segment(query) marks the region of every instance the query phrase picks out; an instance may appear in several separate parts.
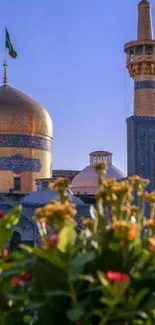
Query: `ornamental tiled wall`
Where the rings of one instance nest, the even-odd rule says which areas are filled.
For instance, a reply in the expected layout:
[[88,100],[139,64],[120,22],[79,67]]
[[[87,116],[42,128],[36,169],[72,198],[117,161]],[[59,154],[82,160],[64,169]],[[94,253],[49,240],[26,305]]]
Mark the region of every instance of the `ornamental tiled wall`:
[[137,78],[136,82],[135,80],[134,91],[134,114],[138,116],[155,116],[155,77],[153,76],[141,76],[141,78]]
[[[28,136],[20,136],[12,135],[8,136],[0,135],[0,192],[8,192],[10,188],[14,188],[14,176],[21,176],[21,192],[27,193],[35,190],[35,180],[38,178],[48,178],[52,176],[51,173],[52,158],[51,149],[51,140],[37,137]],[[13,147],[16,145],[18,147]]]
[[30,157],[34,158],[39,159],[41,166],[41,167],[40,171],[36,172],[31,171],[27,172],[21,171],[23,172],[16,173],[12,171],[5,170],[0,170],[0,192],[8,192],[10,188],[13,188],[14,178],[14,176],[21,176],[21,191],[25,193],[34,191],[35,187],[35,179],[40,178],[47,178],[51,177],[51,163],[52,165],[51,153],[49,152],[32,149],[24,148],[19,148],[18,150],[15,148],[0,148],[0,157],[7,157],[14,156],[17,152],[23,157]]
[[142,117],[132,116],[127,119],[127,128],[128,150],[127,154],[128,156],[128,176],[134,175],[136,174],[144,178],[150,179],[150,188],[151,190],[155,189],[155,117]]

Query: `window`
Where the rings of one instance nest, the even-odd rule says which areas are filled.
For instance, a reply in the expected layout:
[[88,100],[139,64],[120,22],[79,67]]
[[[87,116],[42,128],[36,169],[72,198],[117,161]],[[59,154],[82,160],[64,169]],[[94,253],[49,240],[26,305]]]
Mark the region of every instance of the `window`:
[[47,181],[43,181],[42,184],[42,189],[43,191],[48,190],[49,182]]
[[153,46],[149,45],[146,45],[145,48],[145,54],[152,55],[153,53]]
[[128,50],[129,55],[133,55],[134,53],[134,48],[129,48],[129,52]]
[[143,46],[137,46],[135,47],[136,53],[137,54],[143,54]]
[[17,191],[21,191],[21,177],[14,177],[14,190]]

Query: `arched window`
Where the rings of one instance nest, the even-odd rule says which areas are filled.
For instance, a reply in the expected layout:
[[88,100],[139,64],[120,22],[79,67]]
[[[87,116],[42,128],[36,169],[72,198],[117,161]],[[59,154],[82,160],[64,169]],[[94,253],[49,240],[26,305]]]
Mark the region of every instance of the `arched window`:
[[21,236],[19,232],[15,231],[14,230],[13,235],[10,242],[10,249],[11,253],[13,251],[20,250],[19,245],[21,242]]

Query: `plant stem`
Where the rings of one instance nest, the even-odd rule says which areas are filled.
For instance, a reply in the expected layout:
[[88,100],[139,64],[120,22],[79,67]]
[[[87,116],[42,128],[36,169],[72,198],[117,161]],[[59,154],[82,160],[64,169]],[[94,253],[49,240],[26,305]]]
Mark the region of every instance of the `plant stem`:
[[110,307],[105,317],[100,321],[99,325],[105,325],[107,322],[108,321],[113,309],[113,305],[111,308]]

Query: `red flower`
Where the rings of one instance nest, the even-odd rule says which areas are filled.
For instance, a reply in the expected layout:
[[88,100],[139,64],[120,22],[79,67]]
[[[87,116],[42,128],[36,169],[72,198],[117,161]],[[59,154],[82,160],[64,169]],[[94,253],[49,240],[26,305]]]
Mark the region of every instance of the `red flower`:
[[24,281],[30,281],[32,279],[32,275],[28,273],[24,273],[26,274],[21,275],[21,280]]
[[9,253],[8,249],[6,248],[4,248],[2,252],[2,257],[8,257]]
[[57,235],[53,235],[49,237],[46,239],[46,246],[47,250],[51,250],[55,248],[58,244],[59,240],[59,236]]
[[8,257],[9,253],[8,249],[6,248],[4,248],[1,253],[0,256],[0,258]]
[[11,286],[14,287],[18,286],[20,284],[21,280],[20,275],[18,276],[14,276],[11,280]]
[[4,215],[2,211],[0,211],[0,219],[3,219],[4,217]]
[[18,275],[12,278],[11,281],[11,286],[14,287],[19,286],[22,281],[25,282],[30,281],[32,279],[32,275],[28,273],[26,273],[24,274]]
[[119,272],[116,272],[108,271],[106,274],[107,279],[111,281],[118,282],[125,282],[129,280],[129,278],[128,274],[123,274]]

